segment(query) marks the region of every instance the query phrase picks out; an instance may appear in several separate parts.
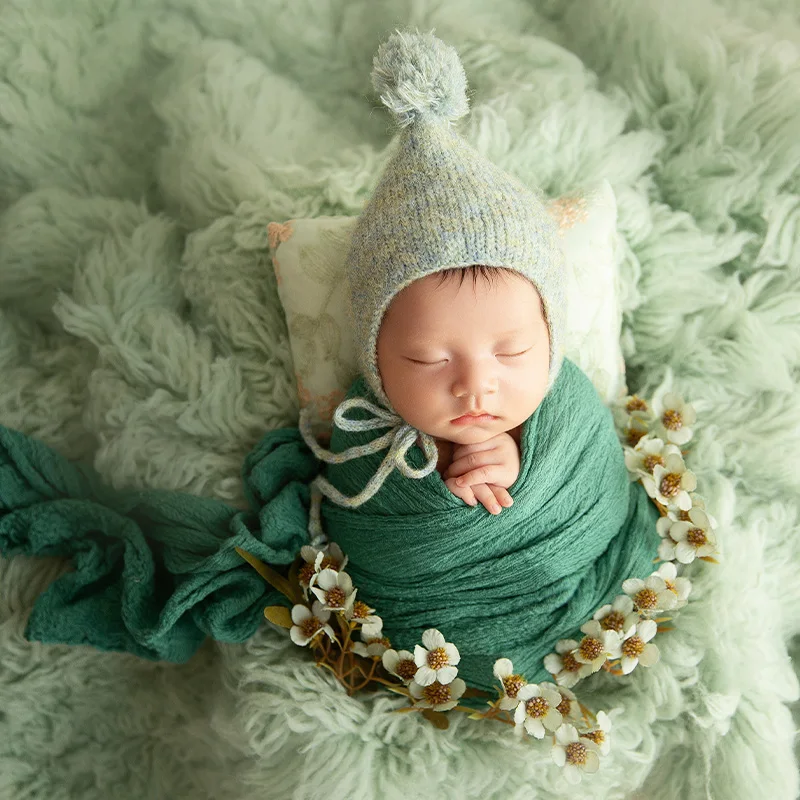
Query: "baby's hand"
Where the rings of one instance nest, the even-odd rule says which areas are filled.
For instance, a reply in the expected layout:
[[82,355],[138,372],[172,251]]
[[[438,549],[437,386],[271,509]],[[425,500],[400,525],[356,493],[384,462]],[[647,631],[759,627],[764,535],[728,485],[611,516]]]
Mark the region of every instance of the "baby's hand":
[[453,461],[443,475],[446,485],[451,492],[473,506],[480,502],[490,513],[497,514],[501,513],[501,506],[508,507],[513,504],[513,500],[507,490],[518,478],[520,467],[520,458],[519,447],[510,434],[504,432],[482,443],[454,446]]

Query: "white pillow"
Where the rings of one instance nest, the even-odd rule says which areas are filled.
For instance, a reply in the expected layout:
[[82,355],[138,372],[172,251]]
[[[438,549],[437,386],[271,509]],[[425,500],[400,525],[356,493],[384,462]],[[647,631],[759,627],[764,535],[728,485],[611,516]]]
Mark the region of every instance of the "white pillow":
[[[339,216],[298,219],[283,223],[271,222],[267,229],[279,296],[285,312],[301,408],[311,406],[314,433],[326,440],[334,410],[346,394],[358,372],[356,356],[347,316],[347,285],[344,264],[356,218]],[[607,404],[626,392],[625,367],[620,345],[621,311],[618,295],[616,203],[611,185],[605,181],[592,188],[551,201],[547,208],[557,222],[567,267],[568,312],[565,335],[565,354],[583,369]]]

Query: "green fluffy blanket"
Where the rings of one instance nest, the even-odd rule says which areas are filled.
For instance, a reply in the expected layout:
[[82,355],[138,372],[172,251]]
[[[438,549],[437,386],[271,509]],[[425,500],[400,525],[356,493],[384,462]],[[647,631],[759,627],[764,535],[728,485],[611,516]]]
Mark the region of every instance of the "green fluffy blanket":
[[622,340],[630,388],[649,398],[673,389],[697,406],[698,420],[688,463],[719,526],[720,565],[689,564],[693,592],[670,633],[657,635],[661,661],[622,679],[602,672],[581,683],[584,703],[612,711],[611,752],[589,784],[568,787],[542,743],[516,742],[507,727],[457,716],[445,732],[414,714],[391,714],[406,701],[392,694],[351,697],[281,631],[264,622],[244,644],[206,643],[183,665],[83,647],[29,642],[24,634],[37,599],[73,567],[61,556],[0,558],[0,797],[26,800],[180,798],[345,798],[395,800],[427,792],[443,798],[645,798],[649,800],[793,798],[799,789],[794,749],[798,684],[792,661],[800,630],[800,475],[795,462],[800,446],[800,95],[798,6],[785,0],[607,0],[331,0],[315,3],[254,0],[9,0],[0,4],[0,423],[46,445],[71,464],[87,464],[115,491],[176,491],[252,513],[241,465],[267,432],[297,425],[298,407],[286,327],[269,258],[267,223],[297,217],[358,214],[383,171],[394,134],[368,84],[375,49],[396,26],[417,25],[457,47],[468,77],[472,112],[459,131],[483,154],[554,197],[607,177],[619,208],[619,291],[624,313]]
[[[561,638],[579,638],[578,629],[600,606],[613,601],[626,577],[646,578],[653,570],[659,538],[655,528],[658,512],[640,484],[630,482],[611,414],[582,370],[566,358],[555,385],[522,428],[520,476],[510,490],[515,503],[496,517],[480,506],[472,508],[451,493],[437,471],[415,481],[393,470],[377,494],[353,510],[323,500],[321,517],[326,535],[340,546],[349,559],[346,569],[358,590],[358,598],[375,607],[394,648],[412,651],[426,629],[433,626],[460,649],[459,675],[468,685],[491,692],[496,684],[492,668],[497,658],[506,657],[531,681],[553,680],[541,662]],[[378,469],[386,451],[326,466],[325,475],[335,489],[349,497],[358,493]],[[377,438],[384,433],[343,431],[335,427],[330,449],[337,454]],[[346,397],[378,402],[363,379],[357,379]],[[417,444],[408,453],[409,466],[420,469],[427,459]],[[347,414],[350,419],[370,419],[369,411],[357,408]]]

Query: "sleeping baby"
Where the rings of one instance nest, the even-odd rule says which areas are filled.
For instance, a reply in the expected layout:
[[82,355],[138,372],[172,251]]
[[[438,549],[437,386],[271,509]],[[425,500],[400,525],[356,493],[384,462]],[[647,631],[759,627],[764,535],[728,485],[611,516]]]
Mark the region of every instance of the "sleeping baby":
[[401,128],[397,148],[355,226],[346,262],[352,326],[360,373],[334,415],[329,452],[312,438],[308,416],[301,415],[301,435],[322,464],[311,485],[311,540],[336,542],[348,556],[348,571],[362,601],[375,608],[395,649],[412,649],[424,630],[435,627],[460,648],[459,674],[472,687],[490,689],[494,660],[506,656],[531,680],[546,680],[542,660],[560,638],[571,636],[604,603],[612,601],[626,578],[649,576],[659,540],[655,525],[658,513],[639,483],[630,482],[611,414],[584,373],[562,353],[566,312],[564,260],[556,229],[539,194],[483,157],[456,133],[452,122],[467,113],[466,78],[456,52],[431,34],[395,32],[379,49],[373,67],[373,85]]
[[514,502],[508,490],[518,477],[520,464],[519,444],[522,424],[533,414],[546,393],[550,355],[549,335],[541,300],[534,284],[513,270],[480,265],[444,270],[413,282],[394,297],[381,323],[377,344],[377,365],[384,389],[396,412],[413,427],[434,437],[438,454],[436,467],[451,492],[473,506],[480,503],[494,515]]

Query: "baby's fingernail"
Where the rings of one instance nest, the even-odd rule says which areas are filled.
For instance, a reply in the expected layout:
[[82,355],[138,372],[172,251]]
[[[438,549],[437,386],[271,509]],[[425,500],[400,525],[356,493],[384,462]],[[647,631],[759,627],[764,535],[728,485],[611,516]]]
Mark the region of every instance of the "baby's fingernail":
[[501,510],[500,506],[494,505],[491,508],[492,513],[498,514]]

